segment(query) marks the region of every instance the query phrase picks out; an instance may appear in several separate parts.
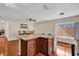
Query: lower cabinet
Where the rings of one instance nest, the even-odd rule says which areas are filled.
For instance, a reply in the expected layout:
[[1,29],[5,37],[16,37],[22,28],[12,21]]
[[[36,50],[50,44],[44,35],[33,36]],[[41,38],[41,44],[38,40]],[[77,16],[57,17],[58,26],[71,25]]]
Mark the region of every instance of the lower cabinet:
[[38,44],[39,48],[39,51],[45,54],[46,55],[52,56],[54,44],[53,43],[53,39],[46,38],[40,37],[39,38],[39,46]]
[[57,55],[62,56],[71,56],[72,54],[72,49],[71,44],[61,42],[57,42]]
[[18,56],[19,52],[19,40],[14,40],[12,41],[8,41],[7,50],[8,56]]
[[40,37],[38,38],[26,40],[19,39],[19,40],[8,41],[8,45],[7,46],[8,50],[7,48],[8,56],[34,56],[36,53],[41,52],[46,55],[47,55],[51,56],[53,51],[53,39],[46,38]]
[[20,55],[22,56],[26,56],[27,54],[27,44],[26,46],[27,41],[21,39],[20,42]]
[[54,38],[50,39],[48,39],[48,55],[51,56],[52,56],[52,55],[54,51],[53,48],[54,50]]
[[36,46],[36,39],[31,39],[33,40],[27,40],[27,56],[31,56],[35,55],[37,51]]
[[39,44],[40,50],[38,50],[46,55],[48,55],[48,40],[49,39],[45,38],[40,37],[39,40]]
[[17,40],[8,41],[7,50],[8,56],[26,56],[27,54],[27,50],[26,41],[21,39]]
[[41,52],[45,54],[46,55],[52,56],[53,48],[53,39],[44,38],[42,37],[38,37],[40,38],[36,38],[31,40],[27,40],[27,56],[32,56],[39,52]]
[[6,56],[7,54],[7,40],[8,42],[7,38],[3,37],[0,37],[0,56]]

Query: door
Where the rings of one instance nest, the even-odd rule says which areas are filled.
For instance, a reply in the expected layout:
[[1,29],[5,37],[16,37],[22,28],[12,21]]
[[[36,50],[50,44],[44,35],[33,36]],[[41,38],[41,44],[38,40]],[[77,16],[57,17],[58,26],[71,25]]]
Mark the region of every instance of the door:
[[36,54],[36,40],[34,39],[30,40],[27,40],[27,56],[32,56]]

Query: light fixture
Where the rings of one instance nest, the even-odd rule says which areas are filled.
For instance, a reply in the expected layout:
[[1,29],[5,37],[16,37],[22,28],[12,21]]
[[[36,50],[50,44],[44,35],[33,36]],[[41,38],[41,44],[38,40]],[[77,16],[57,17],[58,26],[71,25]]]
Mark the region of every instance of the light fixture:
[[48,6],[44,4],[44,5],[41,6],[46,10],[48,9]]
[[3,23],[5,21],[1,20],[0,22]]
[[5,6],[9,6],[8,2],[7,4],[6,2]]
[[62,12],[60,13],[58,14],[60,15],[64,15],[64,13]]
[[29,18],[30,23],[32,20],[32,22],[36,22],[36,20],[31,18]]

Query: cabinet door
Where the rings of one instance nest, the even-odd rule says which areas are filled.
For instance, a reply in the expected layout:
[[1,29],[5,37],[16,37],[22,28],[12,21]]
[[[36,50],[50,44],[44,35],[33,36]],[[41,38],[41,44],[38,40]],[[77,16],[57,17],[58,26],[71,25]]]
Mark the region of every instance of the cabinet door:
[[38,38],[36,38],[36,52],[38,53],[40,50],[40,39]]
[[5,56],[7,55],[7,39],[3,38],[0,38],[0,55]]
[[44,52],[44,42],[43,38],[39,38],[39,43],[40,41],[39,45],[40,49],[39,48],[40,52]]
[[8,50],[7,48],[8,52],[8,56],[18,56],[19,50],[19,40],[12,40],[14,41],[9,41],[8,44]]
[[43,39],[44,41],[43,45],[44,45],[43,47],[44,51],[43,49],[44,53],[44,54],[48,55],[48,39]]
[[54,44],[53,43],[53,39],[48,39],[48,55],[51,56],[52,56],[53,52],[53,48]]
[[66,44],[65,47],[65,56],[71,56],[72,54],[71,47],[72,49],[71,45]]
[[64,47],[62,43],[57,43],[57,55],[60,56],[64,56]]
[[40,37],[40,45],[39,43],[40,47],[40,52],[44,53],[44,54],[48,55],[48,40],[49,39],[45,38]]
[[28,56],[32,56],[35,55],[36,51],[36,40],[32,40],[34,39],[27,41],[27,54]]
[[71,48],[71,44],[59,42],[57,44],[57,55],[62,56],[71,56],[72,54]]
[[20,47],[21,51],[21,56],[26,56],[27,54],[27,43],[26,45],[27,42],[23,40],[21,40],[21,49]]

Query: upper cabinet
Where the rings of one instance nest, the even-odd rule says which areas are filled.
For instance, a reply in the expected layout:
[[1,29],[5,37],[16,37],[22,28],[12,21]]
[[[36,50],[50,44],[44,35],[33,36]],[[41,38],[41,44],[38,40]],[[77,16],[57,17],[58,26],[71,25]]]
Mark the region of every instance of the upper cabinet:
[[55,35],[59,37],[70,38],[74,38],[76,34],[76,23],[74,22],[68,22],[66,23],[60,23],[56,24],[55,31]]

